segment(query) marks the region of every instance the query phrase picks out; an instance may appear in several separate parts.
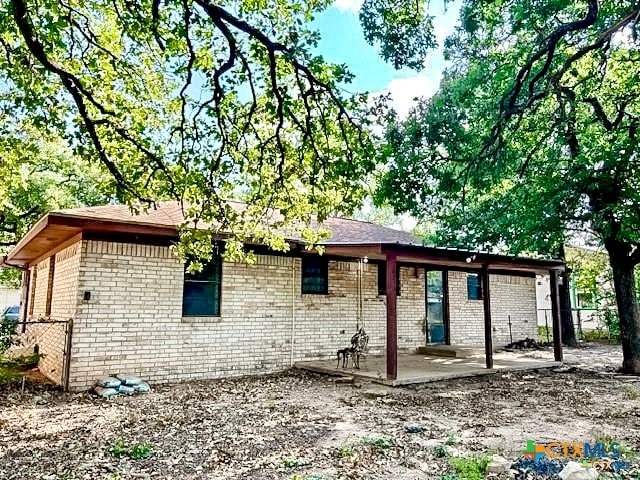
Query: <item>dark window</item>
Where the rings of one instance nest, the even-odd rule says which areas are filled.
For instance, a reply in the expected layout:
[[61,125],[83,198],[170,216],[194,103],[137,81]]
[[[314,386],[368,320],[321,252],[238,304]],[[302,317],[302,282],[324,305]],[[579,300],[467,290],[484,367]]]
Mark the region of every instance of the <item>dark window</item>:
[[[386,263],[378,263],[378,295],[386,295]],[[397,265],[396,270],[396,293],[399,297],[401,294],[400,271],[400,267],[401,266]]]
[[480,278],[478,274],[474,273],[467,273],[467,282],[468,300],[478,300],[482,299],[482,291],[481,287]]
[[316,257],[302,257],[302,273],[301,277],[302,281],[302,294],[328,294],[328,263],[326,258]]
[[200,272],[192,273],[188,273],[185,269],[183,297],[183,316],[220,316],[220,310],[221,285],[222,267],[222,259],[218,254],[212,261],[205,265]]

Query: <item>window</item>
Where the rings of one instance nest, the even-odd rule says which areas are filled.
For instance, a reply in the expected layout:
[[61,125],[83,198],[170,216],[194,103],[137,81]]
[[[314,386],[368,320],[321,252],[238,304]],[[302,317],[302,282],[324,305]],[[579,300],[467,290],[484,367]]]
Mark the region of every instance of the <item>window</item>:
[[183,297],[183,316],[220,316],[221,281],[222,271],[222,261],[220,255],[217,255],[197,273],[188,273],[185,266]]
[[467,282],[468,300],[482,300],[482,292],[479,274],[475,273],[467,273]]
[[302,294],[328,294],[328,263],[326,258],[316,257],[302,257],[302,273],[301,277],[302,283]]
[[[386,263],[378,263],[378,295],[386,295]],[[400,271],[400,267],[401,266],[397,265],[396,270],[396,295],[400,296],[401,294]]]

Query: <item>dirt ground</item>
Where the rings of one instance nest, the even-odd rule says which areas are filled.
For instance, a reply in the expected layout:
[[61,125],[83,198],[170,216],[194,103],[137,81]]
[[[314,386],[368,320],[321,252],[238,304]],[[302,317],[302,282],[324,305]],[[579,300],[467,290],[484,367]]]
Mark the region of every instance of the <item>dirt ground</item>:
[[578,441],[615,440],[636,451],[640,451],[640,378],[613,374],[620,357],[618,347],[592,346],[568,351],[567,362],[582,368],[506,373],[392,389],[371,384],[338,383],[335,378],[293,371],[273,376],[155,386],[150,394],[104,401],[87,394],[68,394],[29,383],[24,394],[14,388],[0,388],[0,479],[296,479],[438,479],[452,470],[447,456],[486,455],[499,452],[511,461],[519,458],[528,438],[537,441]]

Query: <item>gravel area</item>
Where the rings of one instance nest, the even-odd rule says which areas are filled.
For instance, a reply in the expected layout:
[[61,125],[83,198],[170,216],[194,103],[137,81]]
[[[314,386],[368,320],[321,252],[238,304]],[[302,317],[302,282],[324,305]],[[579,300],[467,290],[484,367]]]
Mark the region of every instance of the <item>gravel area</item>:
[[[448,456],[490,455],[495,452],[517,461],[529,438],[538,441],[587,441],[614,439],[632,450],[640,451],[640,378],[612,375],[611,361],[617,361],[615,349],[599,346],[573,351],[571,363],[580,364],[583,368],[505,373],[394,389],[366,383],[342,383],[334,378],[291,371],[280,375],[154,386],[152,393],[103,401],[89,394],[69,394],[29,380],[23,393],[16,387],[0,387],[0,479],[290,479],[301,480],[340,479],[437,479],[452,470]],[[595,372],[582,369],[591,363],[598,366]]]

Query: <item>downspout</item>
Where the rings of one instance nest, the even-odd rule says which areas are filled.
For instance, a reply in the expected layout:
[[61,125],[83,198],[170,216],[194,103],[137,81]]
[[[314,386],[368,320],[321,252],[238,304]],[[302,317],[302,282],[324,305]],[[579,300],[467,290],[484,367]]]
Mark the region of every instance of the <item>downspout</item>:
[[26,327],[28,307],[30,299],[29,297],[31,276],[28,268],[25,268],[22,273],[23,280],[22,281],[23,288],[22,297],[22,303],[20,313],[22,322],[21,333],[26,333]]
[[363,305],[362,277],[363,275],[363,260],[359,258],[358,263],[358,303],[357,318],[357,322],[356,331],[359,331],[362,323]]
[[292,301],[291,305],[292,315],[291,334],[290,339],[290,367],[294,367],[294,346],[295,338],[296,316],[296,278],[295,274],[296,264],[295,259],[293,256],[291,260],[292,262]]

